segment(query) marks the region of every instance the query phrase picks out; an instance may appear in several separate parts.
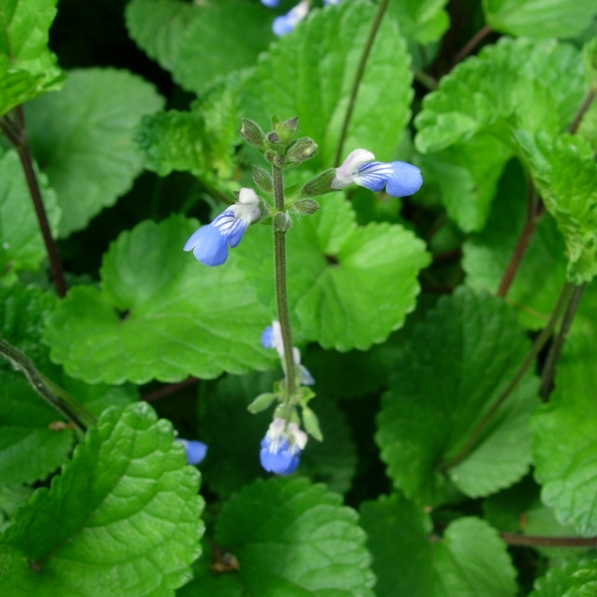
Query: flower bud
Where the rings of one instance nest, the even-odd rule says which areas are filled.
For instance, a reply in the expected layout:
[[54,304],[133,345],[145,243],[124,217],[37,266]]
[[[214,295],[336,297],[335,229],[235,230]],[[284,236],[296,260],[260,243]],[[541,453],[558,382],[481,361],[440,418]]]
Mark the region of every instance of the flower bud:
[[304,137],[299,139],[291,145],[286,154],[291,163],[300,163],[314,156],[317,152],[318,146],[310,137]]
[[253,164],[253,171],[252,176],[255,183],[262,191],[270,195],[274,194],[273,193],[273,183],[271,175],[265,170]]
[[247,408],[250,413],[255,414],[260,412],[268,408],[277,397],[274,393],[264,393],[255,398],[252,402]]
[[285,213],[279,212],[275,214],[273,220],[273,224],[276,231],[285,232],[291,227],[292,223],[291,218]]
[[298,117],[294,117],[287,120],[280,122],[274,122],[273,125],[274,130],[279,136],[284,144],[287,145],[292,142],[296,133],[298,129]]
[[263,151],[265,148],[265,134],[258,124],[248,119],[242,119],[239,134],[251,145]]
[[302,200],[295,201],[292,205],[292,207],[297,213],[305,215],[309,215],[314,213],[320,209],[320,205],[316,201],[312,199],[300,199]]
[[336,168],[329,168],[318,175],[306,183],[301,190],[301,196],[305,196],[310,197],[324,194],[335,191],[330,185],[336,174]]
[[272,131],[265,134],[265,139],[268,146],[272,149],[279,149],[282,145],[282,140],[276,132]]
[[304,406],[302,409],[302,413],[303,423],[306,430],[312,437],[319,441],[323,441],[323,436],[321,432],[317,416],[310,408]]

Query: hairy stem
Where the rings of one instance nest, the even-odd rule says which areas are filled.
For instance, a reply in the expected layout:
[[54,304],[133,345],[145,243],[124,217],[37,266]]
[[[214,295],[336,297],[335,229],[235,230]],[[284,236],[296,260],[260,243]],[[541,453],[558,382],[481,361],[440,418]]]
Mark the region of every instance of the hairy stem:
[[570,297],[560,328],[549,351],[545,365],[542,373],[540,393],[541,397],[546,400],[554,388],[554,380],[557,364],[566,338],[570,328],[586,285],[585,284],[575,286]]
[[27,138],[22,107],[20,106],[16,109],[17,117],[17,122],[12,121],[7,116],[0,118],[0,127],[16,150],[20,159],[41,231],[49,261],[53,280],[58,295],[64,298],[67,289],[62,267],[55,242],[52,236],[39,185],[35,172],[32,158]]
[[[282,336],[284,351],[284,359],[286,375],[286,393],[288,397],[293,396],[295,389],[295,368],[293,356],[293,348],[287,294],[285,231],[276,229],[274,224],[274,243],[275,285],[277,310]],[[284,213],[284,198],[283,175],[281,168],[274,164],[273,169],[274,195],[275,207],[279,213]]]
[[560,537],[538,536],[530,536],[513,533],[501,533],[500,536],[507,544],[521,546],[543,546],[566,547],[597,547],[597,537],[588,538],[578,537]]
[[460,62],[466,58],[472,51],[485,37],[491,33],[491,28],[487,25],[485,25],[472,37],[458,53],[454,59],[452,63],[452,67],[453,67]]
[[10,361],[15,368],[23,372],[33,389],[54,408],[73,423],[83,433],[88,426],[96,424],[97,419],[81,405],[35,368],[31,360],[19,350],[0,338],[0,354]]
[[371,49],[376,35],[390,0],[381,0],[379,5],[365,44],[357,69],[350,94],[347,108],[342,126],[334,159],[334,164],[339,165],[348,128],[354,107],[359,87],[369,55]]
[[573,287],[570,283],[566,282],[559,296],[547,325],[536,339],[527,355],[506,387],[476,425],[460,453],[450,460],[440,464],[440,469],[444,472],[460,463],[468,456],[475,446],[478,440],[490,421],[506,400],[522,378],[550,337],[558,319],[561,311],[570,298]]

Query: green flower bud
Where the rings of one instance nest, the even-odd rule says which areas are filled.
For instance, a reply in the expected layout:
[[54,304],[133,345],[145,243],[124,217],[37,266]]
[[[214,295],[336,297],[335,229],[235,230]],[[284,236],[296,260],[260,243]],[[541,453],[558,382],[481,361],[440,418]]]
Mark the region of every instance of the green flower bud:
[[291,227],[292,223],[290,217],[286,213],[277,212],[273,218],[273,223],[275,230],[285,232]]
[[255,398],[252,402],[247,408],[250,413],[255,414],[262,411],[267,409],[277,397],[276,394],[270,393],[264,393]]
[[248,119],[242,119],[239,134],[251,145],[263,151],[265,148],[265,134],[258,124]]
[[292,142],[295,136],[298,129],[298,117],[294,117],[285,121],[277,122],[273,123],[273,127],[274,131],[278,134],[282,141],[285,146],[286,146]]
[[311,138],[305,137],[299,139],[290,146],[286,154],[288,159],[292,163],[300,163],[314,156],[317,152],[318,146]]
[[336,168],[329,168],[318,175],[306,183],[301,190],[301,196],[312,197],[336,191],[330,185],[336,174]]
[[317,416],[309,407],[303,406],[302,411],[302,415],[304,427],[307,432],[318,441],[323,441],[323,436],[321,432]]
[[320,209],[320,205],[316,201],[312,199],[301,199],[292,203],[292,207],[297,213],[305,215],[309,215],[314,213]]
[[265,170],[253,164],[253,171],[252,176],[255,183],[262,191],[270,195],[274,194],[273,193],[273,183],[271,175]]

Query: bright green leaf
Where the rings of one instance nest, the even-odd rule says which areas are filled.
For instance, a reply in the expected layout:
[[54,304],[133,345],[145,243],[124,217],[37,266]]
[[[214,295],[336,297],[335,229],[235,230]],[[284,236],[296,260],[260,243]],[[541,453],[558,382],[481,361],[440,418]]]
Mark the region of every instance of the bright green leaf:
[[597,273],[597,168],[590,145],[581,137],[566,135],[553,139],[545,134],[532,135],[524,131],[517,131],[516,137],[528,163],[536,186],[541,195],[546,208],[555,219],[566,243],[568,263],[567,274],[568,279],[577,284],[590,281]]
[[125,380],[143,383],[155,378],[164,381],[179,381],[190,375],[212,379],[225,371],[241,373],[254,368],[266,368],[271,361],[270,353],[261,347],[259,339],[269,320],[265,309],[259,304],[241,272],[234,266],[234,253],[223,267],[210,268],[198,263],[191,254],[182,251],[183,244],[196,228],[196,222],[178,215],[159,224],[149,221],[142,222],[133,231],[123,233],[105,255],[101,272],[102,291],[90,286],[73,288],[50,319],[45,338],[52,349],[52,359],[64,365],[69,374],[91,382],[121,383]]
[[534,590],[529,597],[590,597],[597,593],[597,560],[584,559],[577,561],[564,561],[550,568],[545,576],[539,578],[535,581]]
[[[51,488],[38,490],[27,505],[18,511],[12,524],[0,538],[4,554],[0,556],[0,591],[13,597],[35,594],[40,597],[106,597],[174,597],[174,590],[190,578],[190,565],[200,552],[198,541],[203,530],[199,517],[204,502],[197,494],[200,478],[197,470],[186,465],[183,446],[174,442],[171,424],[159,419],[147,403],[138,403],[122,411],[111,409],[102,416],[97,427],[89,430],[85,442],[76,449],[72,461],[52,483]],[[36,562],[34,566],[25,565],[25,561]]]
[[[462,263],[466,276],[466,284],[476,290],[497,291],[511,259],[524,224],[527,208],[527,185],[522,171],[517,162],[510,162],[499,185],[498,192],[487,225],[483,231],[470,237],[463,246],[464,256]],[[565,279],[566,260],[564,255],[565,247],[562,236],[557,229],[555,221],[549,214],[545,214],[535,229],[507,294],[508,301],[518,310],[520,323],[531,330],[543,328],[556,302]]]
[[488,25],[494,30],[511,35],[542,38],[552,37],[567,38],[575,37],[585,29],[590,21],[597,12],[597,1],[593,0],[483,0],[483,8]]
[[[25,179],[20,161],[15,151],[10,151],[0,158],[0,274],[10,281],[14,279],[16,272],[23,270],[36,270],[46,255],[45,247],[29,190]],[[55,233],[57,229],[60,213],[53,190],[48,186],[46,177],[38,174],[44,205],[51,229]]]
[[[275,114],[281,118],[299,116],[301,134],[312,137],[319,146],[318,155],[308,162],[314,172],[323,167],[338,166],[332,163],[361,52],[354,49],[363,47],[374,17],[375,6],[363,0],[354,0],[329,7],[322,11],[313,10],[306,22],[299,24],[292,33],[284,36],[260,58],[254,74],[245,88],[247,96],[243,103],[249,118],[268,128],[269,119]],[[412,97],[410,60],[394,20],[383,20],[377,34],[360,85],[344,145],[343,157],[356,148],[363,147],[375,153],[378,160],[389,161],[394,158],[403,129],[410,116],[409,107]]]
[[[388,472],[395,484],[410,498],[425,505],[433,505],[444,500],[448,489],[447,480],[437,467],[459,455],[483,415],[496,401],[524,358],[530,346],[514,315],[502,301],[485,294],[477,295],[463,287],[448,298],[443,298],[416,329],[404,354],[395,364],[395,375],[391,381],[391,390],[383,396],[376,440],[382,451],[381,457],[388,465]],[[536,396],[538,381],[529,371],[519,383],[482,433],[476,445],[463,461],[449,469],[448,479],[468,496],[475,497],[490,494],[515,482],[525,474],[530,464],[530,435],[525,425],[539,401]]]
[[402,34],[407,37],[412,38],[418,43],[425,44],[440,39],[449,27],[449,17],[445,7],[448,0],[392,0],[388,6],[388,15],[397,19]]
[[30,487],[21,485],[15,486],[8,486],[0,485],[0,534],[8,526],[13,515],[18,506],[19,506],[29,499],[33,491]]
[[2,116],[17,106],[37,96],[42,92],[40,82],[42,79],[42,75],[34,75],[25,70],[15,70],[9,59],[4,56],[0,55],[0,116]]
[[28,134],[34,156],[55,190],[63,213],[59,229],[60,236],[65,236],[86,226],[90,219],[105,207],[114,204],[119,196],[127,191],[142,168],[142,157],[137,154],[132,137],[134,129],[143,115],[150,114],[161,108],[164,102],[152,85],[127,71],[111,69],[88,69],[71,71],[61,92],[42,96],[27,105],[26,113]]
[[[403,325],[406,314],[413,309],[419,288],[416,278],[419,271],[430,263],[422,241],[400,226],[374,222],[364,227],[356,227],[354,211],[341,193],[326,195],[319,212],[304,218],[287,233],[287,268],[294,274],[287,279],[290,307],[294,322],[293,333],[304,341],[317,341],[324,347],[345,351],[355,348],[366,350],[373,344],[384,341],[392,331]],[[263,258],[255,264],[254,254],[266,255],[271,245],[271,228],[262,226],[254,229],[244,242],[246,247],[240,258],[241,266],[253,280],[263,301],[273,304],[272,258]]]
[[216,524],[215,543],[224,549],[228,548],[238,560],[239,568],[235,573],[237,583],[232,583],[230,574],[211,575],[206,562],[194,580],[180,592],[181,597],[236,597],[254,595],[273,597],[373,597],[372,586],[376,580],[369,568],[371,558],[364,546],[366,533],[357,525],[357,513],[341,504],[341,496],[327,491],[323,485],[312,485],[305,479],[277,478],[259,480],[244,488],[224,506]]
[[421,152],[435,152],[455,144],[467,141],[483,130],[496,135],[504,142],[511,145],[510,126],[531,131],[546,130],[554,134],[569,125],[581,103],[584,93],[584,79],[581,55],[572,46],[559,44],[554,40],[538,41],[502,38],[497,44],[484,47],[477,57],[470,58],[460,64],[448,75],[443,78],[437,91],[430,93],[424,98],[422,111],[414,121],[419,131],[414,141]]

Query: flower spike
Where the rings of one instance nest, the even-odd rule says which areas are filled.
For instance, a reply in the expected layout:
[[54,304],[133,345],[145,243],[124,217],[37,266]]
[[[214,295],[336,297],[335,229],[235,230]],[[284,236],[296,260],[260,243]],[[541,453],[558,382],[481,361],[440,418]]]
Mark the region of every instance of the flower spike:
[[239,244],[244,233],[250,224],[257,220],[262,215],[259,206],[259,198],[251,188],[241,188],[239,195],[239,201],[217,216],[211,224],[201,227],[191,235],[184,247],[184,251],[192,251],[197,260],[208,266],[215,266],[223,264],[228,256],[228,248],[234,248]]
[[351,152],[342,165],[336,169],[336,174],[330,185],[335,189],[342,189],[353,183],[365,187],[374,192],[379,192],[385,187],[388,194],[394,197],[402,197],[411,195],[418,191],[423,182],[419,168],[405,162],[397,161],[386,163],[374,161],[374,154],[364,149],[358,149]]

